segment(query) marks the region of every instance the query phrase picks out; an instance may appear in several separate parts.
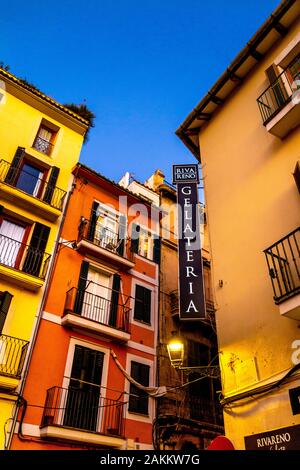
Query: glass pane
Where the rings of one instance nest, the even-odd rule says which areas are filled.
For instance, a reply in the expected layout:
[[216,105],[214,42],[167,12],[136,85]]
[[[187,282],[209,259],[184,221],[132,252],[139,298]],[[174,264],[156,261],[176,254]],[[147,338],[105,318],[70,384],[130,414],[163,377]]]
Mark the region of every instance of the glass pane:
[[36,196],[41,182],[40,177],[42,176],[42,172],[38,169],[28,164],[24,164],[17,182],[16,187],[24,191],[29,194]]

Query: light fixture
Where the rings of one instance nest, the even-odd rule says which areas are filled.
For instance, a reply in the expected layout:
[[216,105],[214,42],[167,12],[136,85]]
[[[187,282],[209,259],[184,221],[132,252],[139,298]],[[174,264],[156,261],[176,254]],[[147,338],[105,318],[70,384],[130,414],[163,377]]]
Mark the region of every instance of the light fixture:
[[172,337],[167,345],[168,353],[171,364],[175,369],[190,372],[196,372],[201,375],[213,378],[220,377],[220,370],[219,366],[211,365],[210,364],[202,366],[183,366],[184,358],[184,342],[181,337],[173,333]]
[[180,337],[173,334],[173,335],[167,346],[168,353],[171,364],[174,368],[178,368],[182,366],[184,358],[184,344]]

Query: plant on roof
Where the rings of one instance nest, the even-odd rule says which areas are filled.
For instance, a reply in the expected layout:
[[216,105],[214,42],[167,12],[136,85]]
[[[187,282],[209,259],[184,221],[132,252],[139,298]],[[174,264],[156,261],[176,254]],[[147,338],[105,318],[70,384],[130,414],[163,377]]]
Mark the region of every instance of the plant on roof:
[[6,71],[9,71],[10,70],[10,66],[6,64],[2,61],[0,61],[0,68]]
[[88,141],[90,128],[95,126],[94,121],[96,117],[94,113],[84,104],[77,105],[73,103],[69,103],[71,104],[63,104],[65,105],[63,106],[72,111],[86,120],[89,124],[89,126],[84,138],[84,142],[86,143]]

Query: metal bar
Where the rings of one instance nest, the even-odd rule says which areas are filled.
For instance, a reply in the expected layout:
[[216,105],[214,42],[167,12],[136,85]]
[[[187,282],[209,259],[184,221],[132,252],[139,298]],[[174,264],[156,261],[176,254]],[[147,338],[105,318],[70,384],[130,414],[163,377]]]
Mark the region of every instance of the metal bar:
[[46,426],[50,424],[63,427],[68,427],[97,433],[106,435],[123,436],[123,412],[125,403],[111,398],[102,397],[100,389],[94,384],[91,384],[87,390],[81,388],[75,388],[70,385],[69,388],[53,387],[47,390],[47,392],[41,426]]
[[80,315],[84,318],[125,332],[129,332],[129,313],[131,309],[122,303],[115,303],[109,298],[102,297],[74,287],[67,291],[66,297],[64,314],[70,313],[70,311],[75,314]]

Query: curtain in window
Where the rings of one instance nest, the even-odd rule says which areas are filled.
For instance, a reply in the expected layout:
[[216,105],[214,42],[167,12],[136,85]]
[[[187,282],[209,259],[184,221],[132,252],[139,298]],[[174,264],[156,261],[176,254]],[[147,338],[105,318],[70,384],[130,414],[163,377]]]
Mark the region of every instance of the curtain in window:
[[16,262],[23,238],[25,232],[25,228],[13,223],[3,219],[0,229],[0,262],[6,265],[11,267],[15,267]]
[[39,137],[44,140],[48,142],[50,142],[53,134],[51,131],[43,127],[40,127],[38,134]]

